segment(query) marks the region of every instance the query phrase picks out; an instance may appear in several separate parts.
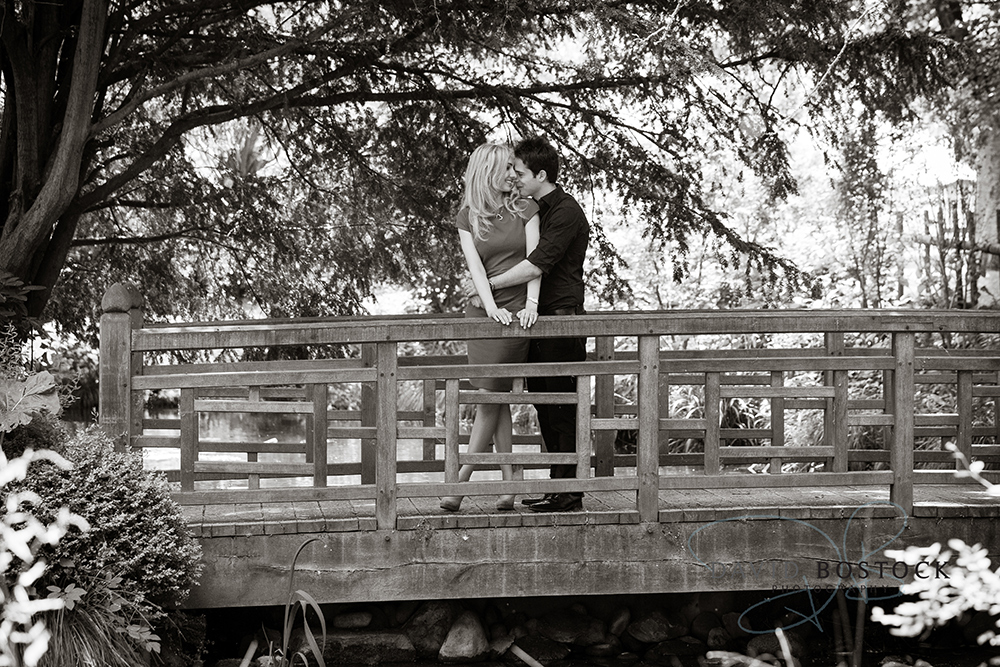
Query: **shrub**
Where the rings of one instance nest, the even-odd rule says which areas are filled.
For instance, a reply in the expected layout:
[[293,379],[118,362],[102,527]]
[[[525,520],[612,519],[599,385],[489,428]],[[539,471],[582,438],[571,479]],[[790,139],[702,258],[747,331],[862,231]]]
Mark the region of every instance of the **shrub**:
[[48,620],[64,634],[53,636],[50,664],[84,664],[94,660],[107,665],[132,665],[140,651],[158,651],[158,638],[153,629],[166,619],[165,609],[183,602],[200,571],[200,547],[190,534],[177,505],[171,500],[166,479],[159,473],[143,470],[141,454],[115,451],[113,441],[95,426],[70,439],[62,450],[74,469],[63,470],[51,465],[41,466],[22,485],[40,498],[33,512],[42,521],[50,520],[63,505],[86,520],[92,528],[87,533],[67,535],[60,543],[42,550],[50,566],[36,585],[36,592],[65,601],[65,607]]

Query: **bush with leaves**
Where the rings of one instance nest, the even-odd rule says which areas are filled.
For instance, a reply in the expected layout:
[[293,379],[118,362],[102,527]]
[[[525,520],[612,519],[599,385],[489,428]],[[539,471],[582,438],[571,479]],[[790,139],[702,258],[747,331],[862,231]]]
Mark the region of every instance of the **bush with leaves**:
[[44,465],[22,483],[23,488],[39,497],[34,512],[43,522],[65,506],[88,521],[92,529],[86,533],[68,535],[61,543],[43,549],[50,566],[36,584],[37,591],[64,602],[64,610],[52,613],[51,622],[61,631],[53,637],[50,664],[82,664],[95,661],[107,665],[132,665],[142,652],[158,652],[159,638],[154,629],[166,619],[166,610],[183,602],[200,571],[200,545],[192,538],[176,503],[171,500],[167,483],[162,474],[144,470],[140,454],[115,451],[113,441],[95,426],[67,441],[62,451],[73,464],[72,471]]
[[[920,562],[939,562],[948,577],[919,579],[900,587],[900,593],[916,596],[916,600],[900,603],[890,614],[878,606],[872,609],[872,620],[891,627],[890,633],[900,636],[925,636],[933,629],[959,619],[971,611],[988,613],[995,621],[993,627],[980,634],[977,639],[980,644],[1000,645],[1000,616],[1000,568],[993,570],[987,549],[978,544],[971,547],[960,539],[951,539],[945,551],[939,542],[927,547],[910,546],[903,550],[887,551],[885,555],[912,566]],[[962,465],[956,476],[970,478],[980,483],[990,496],[1000,498],[1000,486],[987,481],[981,474],[984,467],[981,461],[969,462],[952,442],[945,446]],[[952,563],[953,551],[956,559]]]

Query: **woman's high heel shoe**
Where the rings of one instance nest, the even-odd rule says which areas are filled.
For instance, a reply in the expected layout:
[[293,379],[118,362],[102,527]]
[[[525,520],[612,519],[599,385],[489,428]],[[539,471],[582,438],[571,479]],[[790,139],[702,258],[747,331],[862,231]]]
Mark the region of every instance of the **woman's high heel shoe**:
[[464,496],[443,497],[440,504],[441,509],[449,511],[456,512],[460,510],[461,504]]
[[503,495],[505,496],[500,496],[496,502],[496,509],[499,511],[511,511],[514,509],[514,505],[515,495]]

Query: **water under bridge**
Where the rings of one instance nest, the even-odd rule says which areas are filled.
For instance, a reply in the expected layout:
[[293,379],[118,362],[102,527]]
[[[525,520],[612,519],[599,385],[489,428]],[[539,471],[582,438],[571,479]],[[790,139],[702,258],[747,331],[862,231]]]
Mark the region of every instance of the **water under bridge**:
[[[192,608],[282,604],[296,552],[295,584],[322,602],[637,593],[842,586],[893,587],[915,576],[937,576],[930,563],[922,570],[896,563],[885,551],[957,538],[998,551],[1000,499],[988,492],[989,470],[978,480],[965,473],[968,463],[1000,461],[1000,313],[981,311],[877,310],[806,310],[609,312],[541,319],[530,331],[459,316],[408,316],[163,324],[144,324],[137,290],[117,284],[105,295],[101,328],[101,423],[109,432],[163,466],[190,525],[203,546],[206,569],[188,604]],[[590,356],[580,363],[470,366],[462,351],[467,338],[588,336]],[[512,454],[465,452],[471,406],[489,402],[511,403],[519,425]],[[580,446],[576,454],[546,454],[532,425],[530,404],[575,405]],[[583,512],[497,511],[493,503],[499,494],[533,495],[572,490],[586,492]],[[282,433],[216,437],[205,430],[207,420],[220,416],[282,421]],[[575,394],[524,393],[519,379],[528,374],[577,376]],[[516,377],[514,393],[473,391],[467,377]],[[177,397],[178,411],[164,418],[144,410],[152,395]],[[546,469],[554,462],[577,465],[577,480],[549,480]],[[461,512],[447,513],[437,506],[441,495],[466,495]],[[483,465],[469,483],[457,483],[460,464]],[[500,480],[499,464],[515,464],[515,480]]]

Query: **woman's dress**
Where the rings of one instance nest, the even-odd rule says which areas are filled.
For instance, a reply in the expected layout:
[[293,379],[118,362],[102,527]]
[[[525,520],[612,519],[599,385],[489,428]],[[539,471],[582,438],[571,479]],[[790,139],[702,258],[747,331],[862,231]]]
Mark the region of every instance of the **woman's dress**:
[[[493,228],[482,239],[476,238],[469,221],[469,211],[466,207],[459,211],[456,221],[458,228],[472,233],[475,245],[489,278],[500,275],[526,258],[525,224],[538,212],[538,205],[530,200],[523,200],[526,204],[525,210],[516,214],[503,208],[500,218],[492,219]],[[469,364],[520,363],[527,362],[528,338],[503,338],[467,340]],[[526,306],[526,284],[496,289],[492,295],[498,307],[505,308],[515,314]],[[471,383],[476,387],[492,391],[511,391],[513,378],[472,378]],[[487,317],[486,309],[469,304],[466,309],[466,317]]]

